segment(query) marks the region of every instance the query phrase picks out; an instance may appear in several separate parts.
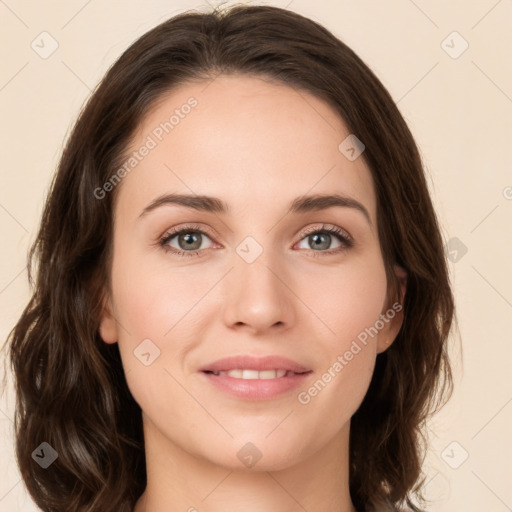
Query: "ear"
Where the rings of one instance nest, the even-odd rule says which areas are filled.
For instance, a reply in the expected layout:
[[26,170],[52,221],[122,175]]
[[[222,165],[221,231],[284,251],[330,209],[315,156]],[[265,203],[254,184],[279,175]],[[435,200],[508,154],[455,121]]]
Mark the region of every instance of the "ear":
[[111,301],[110,297],[105,294],[102,301],[102,311],[100,320],[99,333],[104,342],[111,344],[117,342],[118,338],[117,325],[116,320],[113,314],[113,310]]
[[377,353],[381,353],[388,349],[395,340],[402,326],[404,315],[403,307],[407,285],[407,273],[404,268],[394,264],[393,268],[399,282],[399,297],[393,297],[389,291],[385,309],[382,311],[380,319],[384,326],[379,332],[377,343]]

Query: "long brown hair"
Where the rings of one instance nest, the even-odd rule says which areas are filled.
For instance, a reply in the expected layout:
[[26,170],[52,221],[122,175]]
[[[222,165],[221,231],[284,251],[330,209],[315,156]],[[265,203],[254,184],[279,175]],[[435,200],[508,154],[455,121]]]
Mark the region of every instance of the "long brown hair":
[[[101,199],[93,192],[104,185],[120,166],[132,135],[152,106],[174,87],[191,81],[211,79],[221,73],[238,73],[267,77],[325,99],[366,147],[363,156],[371,171],[377,195],[379,236],[390,288],[397,291],[393,265],[399,264],[409,273],[404,306],[404,322],[395,342],[379,356],[367,395],[351,421],[350,448],[350,492],[355,507],[362,512],[380,501],[417,510],[410,500],[421,493],[425,420],[451,395],[453,384],[446,344],[455,312],[440,230],[429,194],[418,149],[406,124],[389,93],[357,55],[324,27],[291,11],[269,6],[238,6],[208,14],[189,12],[176,16],[149,31],[128,48],[107,73],[80,114],[64,150],[45,205],[37,237],[29,253],[28,272],[34,295],[7,339],[16,392],[15,436],[17,458],[23,481],[35,502],[43,511],[130,512],[146,486],[146,476],[141,411],[127,388],[117,344],[104,344],[98,333],[102,300],[109,282],[116,189]],[[59,454],[51,466],[45,470],[31,458],[34,450],[45,441]]]

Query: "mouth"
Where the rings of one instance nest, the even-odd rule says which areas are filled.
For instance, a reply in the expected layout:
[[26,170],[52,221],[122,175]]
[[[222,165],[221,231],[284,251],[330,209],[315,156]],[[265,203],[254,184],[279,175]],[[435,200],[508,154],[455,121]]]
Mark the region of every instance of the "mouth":
[[200,369],[200,373],[204,375],[208,383],[218,390],[240,399],[251,400],[269,400],[286,394],[301,385],[313,371],[290,359],[278,356],[268,356],[260,358],[240,355],[226,358],[216,361]]

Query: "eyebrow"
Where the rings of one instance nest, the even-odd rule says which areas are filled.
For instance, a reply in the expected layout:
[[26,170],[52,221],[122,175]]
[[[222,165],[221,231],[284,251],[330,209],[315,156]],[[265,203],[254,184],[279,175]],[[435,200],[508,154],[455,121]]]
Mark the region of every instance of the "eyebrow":
[[[333,207],[341,207],[354,209],[362,213],[370,225],[372,225],[371,217],[367,209],[358,201],[350,197],[344,196],[337,194],[318,194],[314,195],[296,197],[289,205],[287,213],[304,213],[324,210]],[[160,207],[166,205],[177,205],[182,206],[200,211],[224,214],[230,211],[229,205],[220,199],[215,197],[203,195],[173,194],[164,194],[155,199],[145,207],[139,216],[139,218]]]

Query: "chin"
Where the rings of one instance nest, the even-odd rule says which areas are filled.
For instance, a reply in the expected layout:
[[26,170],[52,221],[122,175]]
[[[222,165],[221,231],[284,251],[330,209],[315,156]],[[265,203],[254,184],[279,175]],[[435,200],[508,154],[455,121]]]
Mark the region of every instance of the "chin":
[[275,433],[271,434],[272,439],[266,437],[268,433],[255,433],[253,437],[245,432],[242,436],[238,436],[221,446],[217,444],[214,453],[210,450],[202,455],[212,463],[232,471],[243,472],[277,471],[284,470],[298,463],[306,456],[304,451],[305,446],[298,438],[296,444],[287,433],[280,434]]

